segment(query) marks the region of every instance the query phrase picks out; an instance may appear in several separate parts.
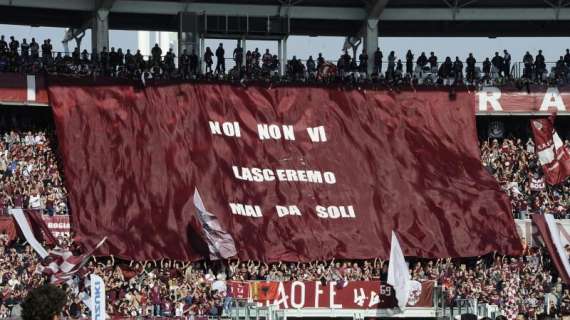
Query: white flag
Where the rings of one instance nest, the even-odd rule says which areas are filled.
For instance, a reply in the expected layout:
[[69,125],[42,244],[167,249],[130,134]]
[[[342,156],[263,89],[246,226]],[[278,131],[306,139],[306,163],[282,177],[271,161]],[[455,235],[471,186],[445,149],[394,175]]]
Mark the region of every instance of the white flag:
[[410,279],[409,269],[404,257],[401,247],[394,231],[392,231],[391,248],[388,272],[388,276],[387,283],[394,288],[399,308],[403,310],[407,304]]
[[91,283],[91,303],[90,301],[91,309],[91,320],[105,320],[106,298],[105,284],[103,279],[100,276],[93,274],[90,275]]
[[202,200],[197,188],[196,187],[193,199],[195,207],[197,210],[197,216],[203,228],[203,231],[206,237],[206,241],[208,245],[211,260],[227,259],[237,255],[237,252],[234,240],[230,233],[223,229],[216,216],[213,214],[207,211]]

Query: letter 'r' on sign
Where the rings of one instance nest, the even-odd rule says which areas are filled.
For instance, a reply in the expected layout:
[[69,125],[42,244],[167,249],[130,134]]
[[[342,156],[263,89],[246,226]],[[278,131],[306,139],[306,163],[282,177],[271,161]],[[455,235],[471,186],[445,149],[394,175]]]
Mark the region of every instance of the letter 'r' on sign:
[[499,101],[501,96],[501,92],[499,88],[495,87],[484,87],[477,93],[479,101],[478,106],[479,111],[484,112],[488,111],[488,105],[492,111],[502,111],[502,107]]

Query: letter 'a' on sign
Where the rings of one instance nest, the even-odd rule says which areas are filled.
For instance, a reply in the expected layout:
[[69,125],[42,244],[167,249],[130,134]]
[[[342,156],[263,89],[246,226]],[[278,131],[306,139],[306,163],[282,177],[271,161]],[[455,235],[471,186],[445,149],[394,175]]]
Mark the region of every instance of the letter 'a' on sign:
[[563,100],[558,89],[559,88],[548,88],[545,94],[541,104],[540,111],[548,111],[551,109],[555,109],[558,111],[566,111],[566,108]]

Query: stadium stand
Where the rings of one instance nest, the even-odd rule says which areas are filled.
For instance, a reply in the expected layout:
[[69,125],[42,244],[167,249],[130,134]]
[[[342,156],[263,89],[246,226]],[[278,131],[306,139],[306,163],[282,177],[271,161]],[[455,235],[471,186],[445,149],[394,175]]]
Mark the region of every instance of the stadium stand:
[[[382,261],[320,261],[299,264],[228,261],[217,263],[185,263],[176,261],[130,262],[112,258],[90,261],[87,272],[102,274],[109,285],[109,303],[107,312],[113,316],[145,316],[182,317],[187,315],[213,317],[228,316],[236,303],[227,289],[226,281],[355,281],[386,280],[387,265]],[[550,265],[548,255],[539,248],[527,248],[521,258],[490,255],[474,259],[417,261],[412,269],[412,277],[416,280],[432,280],[445,289],[445,302],[453,310],[462,301],[476,299],[478,303],[504,310],[505,306],[518,305],[516,313],[532,318],[542,315],[570,315],[570,292],[564,288]],[[54,132],[49,122],[39,126],[37,119],[30,119],[17,113],[3,112],[0,121],[0,182],[2,213],[15,206],[38,211],[47,216],[70,214]],[[146,75],[158,78],[195,78],[197,71],[195,55],[181,57],[178,70],[174,66],[173,53],[161,57],[160,48],[156,47],[153,55],[146,60],[139,53],[122,55],[121,50],[99,53],[97,59],[85,52],[74,52],[71,58],[52,53],[48,40],[43,42],[41,58],[37,48],[28,53],[25,46],[18,51],[17,41],[12,39],[10,43],[0,44],[0,65],[3,72],[46,73],[81,75],[97,75],[128,78]],[[492,173],[511,199],[514,218],[525,219],[532,213],[553,213],[557,218],[566,219],[570,203],[570,184],[552,187],[545,184],[532,141],[528,136],[514,139],[481,139],[480,144],[482,164]],[[30,289],[50,280],[40,272],[42,262],[29,245],[9,238],[4,234],[1,249],[2,295],[0,317],[19,316],[19,305]],[[441,83],[448,78],[463,81],[461,62],[448,59],[440,66],[432,55],[429,59],[422,53],[413,72],[413,54],[408,52],[405,77],[401,61],[395,66],[395,57],[389,57],[385,79],[408,77],[425,80],[423,72],[438,74],[434,84]],[[262,57],[258,52],[246,52],[246,64],[238,77],[266,78],[277,69],[278,58],[267,51]],[[320,55],[316,62],[311,58],[304,64],[294,57],[289,63],[287,79],[275,78],[279,81],[323,80],[324,67],[327,63]],[[70,297],[66,306],[66,315],[74,319],[87,315],[89,310],[81,303],[86,289],[77,276],[66,288]],[[498,58],[493,58],[491,73],[488,66],[483,66],[483,73],[474,70],[474,61],[467,61],[467,79],[504,78],[509,78],[509,68]],[[358,63],[345,52],[333,68],[333,76],[342,78],[364,71],[367,58],[360,55]],[[524,78],[541,80],[541,63],[525,66]],[[557,65],[564,71],[553,70],[556,80],[565,81],[568,66],[567,62]],[[72,237],[60,236],[60,247],[71,248]],[[209,76],[216,73],[223,77],[223,68],[219,66]],[[241,53],[237,50],[234,54],[239,62]],[[525,56],[526,65],[530,58]]]
[[[262,287],[262,283],[311,282],[317,287],[333,283],[335,291],[350,287],[350,283],[372,282],[377,286],[372,293],[379,296],[388,275],[388,261],[380,259],[362,260],[317,260],[309,262],[272,262],[229,259],[193,262],[171,260],[133,261],[111,256],[91,258],[68,224],[73,213],[65,183],[65,174],[51,111],[6,109],[0,113],[0,319],[21,319],[23,301],[32,289],[54,282],[66,291],[68,298],[62,318],[83,319],[94,316],[88,301],[92,292],[87,275],[99,274],[106,284],[107,314],[111,319],[164,318],[201,320],[212,319],[240,319],[239,312],[247,309],[263,295],[272,296],[266,300],[285,299],[274,287]],[[204,54],[184,51],[179,55],[156,45],[149,56],[113,47],[91,52],[76,50],[69,54],[55,51],[49,39],[18,39],[0,36],[0,73],[81,79],[108,79],[133,80],[150,86],[155,82],[197,82],[287,84],[370,86],[413,89],[505,87],[512,86],[530,93],[532,85],[542,87],[568,84],[570,72],[570,50],[556,62],[546,62],[542,52],[526,52],[518,63],[506,49],[479,62],[468,52],[465,57],[437,57],[435,52],[409,52],[401,57],[380,47],[372,56],[365,50],[351,54],[345,49],[337,59],[325,59],[321,53],[288,61],[268,50],[245,50],[241,48],[206,47]],[[494,253],[472,258],[408,259],[411,278],[419,283],[433,282],[434,318],[525,319],[562,319],[570,315],[570,288],[557,270],[555,259],[533,235],[531,240],[523,238],[523,253],[519,256],[506,256]],[[492,174],[511,202],[513,220],[523,224],[533,215],[551,214],[565,224],[570,217],[570,181],[552,186],[547,183],[537,155],[538,150],[526,127],[521,130],[490,132],[485,126],[479,130],[479,147],[482,166]],[[43,230],[33,232],[42,236],[43,246],[66,257],[85,257],[86,264],[63,281],[53,267],[62,262],[55,257],[42,258],[16,228],[8,212],[15,208],[23,208],[28,216],[40,216],[57,238],[52,242]],[[557,125],[565,147],[570,148],[567,123]],[[354,303],[365,303],[360,301],[354,288]],[[439,29],[434,22],[425,29]],[[570,247],[566,244],[564,253],[570,255]],[[451,90],[449,97],[454,99],[455,91]],[[254,303],[256,310],[264,306]],[[444,307],[439,311],[439,299]]]
[[[115,316],[147,316],[179,317],[186,315],[217,317],[229,315],[236,303],[227,289],[226,281],[334,281],[385,280],[387,267],[384,261],[316,261],[312,263],[281,263],[267,264],[250,261],[232,261],[213,263],[187,263],[176,261],[158,261],[138,263],[111,258],[92,259],[87,270],[104,275],[105,282],[109,284],[109,314]],[[434,280],[444,289],[446,305],[455,310],[462,301],[476,299],[480,305],[496,306],[500,310],[515,303],[518,307],[516,312],[530,318],[547,314],[560,316],[570,313],[570,292],[563,287],[550,264],[548,255],[537,247],[526,247],[523,257],[488,256],[464,260],[436,260],[412,262],[412,277],[417,280]],[[14,112],[3,112],[0,121],[1,150],[0,167],[3,212],[10,207],[19,207],[41,211],[45,215],[64,215],[69,213],[63,180],[64,176],[57,155],[57,142],[49,120],[40,125],[37,117]],[[492,140],[487,137],[480,144],[482,162],[493,174],[512,200],[514,218],[525,218],[531,213],[552,213],[558,218],[567,218],[569,185],[551,187],[545,185],[534,150],[532,139],[527,138]],[[20,311],[19,304],[30,289],[50,280],[40,272],[42,261],[27,244],[4,236],[2,247],[2,282],[3,292],[0,316],[17,316]],[[65,313],[73,319],[89,313],[81,301],[86,289],[77,276],[67,288],[70,298]],[[70,236],[60,236],[60,247],[72,248]],[[512,286],[519,288],[512,292]]]
[[[34,38],[28,43],[25,38],[20,42],[12,36],[7,42],[2,35],[0,42],[0,72],[19,72],[29,74],[64,74],[80,76],[105,76],[126,79],[162,80],[167,79],[222,79],[236,81],[244,80],[253,81],[329,83],[333,82],[350,83],[376,83],[426,85],[499,85],[516,81],[523,83],[539,83],[560,84],[567,83],[570,70],[570,55],[568,51],[555,62],[546,62],[541,50],[534,56],[527,51],[520,62],[512,62],[511,54],[505,49],[501,56],[497,51],[492,58],[477,62],[470,52],[464,62],[458,57],[453,60],[447,56],[442,63],[432,51],[429,57],[423,51],[416,60],[411,50],[407,53],[404,62],[392,52],[387,56],[387,60],[383,59],[383,52],[378,48],[373,57],[369,58],[366,52],[351,56],[346,49],[336,61],[327,61],[320,52],[316,61],[311,55],[304,61],[295,56],[287,62],[285,75],[279,76],[280,58],[267,49],[262,55],[257,48],[244,54],[243,49],[239,47],[234,48],[230,59],[223,48],[216,48],[215,53],[209,46],[201,58],[194,52],[183,51],[179,58],[171,49],[164,54],[162,49],[157,44],[152,48],[150,56],[143,56],[139,50],[133,54],[129,49],[125,52],[120,48],[105,48],[100,52],[81,51],[77,48],[70,54],[54,51],[50,39],[46,39],[40,47]],[[367,72],[369,63],[374,65],[372,74]],[[226,71],[226,65],[231,66]]]

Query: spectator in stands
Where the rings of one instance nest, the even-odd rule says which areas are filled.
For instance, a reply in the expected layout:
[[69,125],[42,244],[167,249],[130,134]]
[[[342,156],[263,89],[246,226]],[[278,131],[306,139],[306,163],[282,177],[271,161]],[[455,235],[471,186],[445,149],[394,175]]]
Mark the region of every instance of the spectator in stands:
[[41,47],[42,51],[42,58],[44,62],[44,63],[48,63],[52,58],[52,52],[51,54],[52,48],[52,46],[49,39],[45,40]]
[[39,45],[35,40],[35,38],[32,38],[30,44],[30,45],[31,58],[34,60],[38,59],[39,55],[39,49],[40,49]]
[[215,71],[216,74],[225,74],[225,56],[224,58],[225,53],[222,42],[221,44],[220,42],[219,45],[215,53],[217,60]]
[[445,61],[441,65],[438,73],[440,78],[442,79],[446,79],[451,77],[453,69],[453,64],[450,57],[446,57]]
[[255,66],[258,67],[259,67],[260,60],[261,56],[261,53],[260,53],[258,48],[255,48],[254,52],[252,53],[252,57],[254,61]]
[[340,71],[341,71],[341,77],[345,77],[350,71],[351,65],[351,56],[349,55],[347,50],[345,49],[339,60],[338,66]]
[[511,56],[505,48],[504,52],[503,61],[503,65],[504,69],[503,71],[506,78],[510,78],[511,57]]
[[544,57],[542,53],[542,50],[539,50],[539,51],[535,58],[535,67],[536,77],[537,81],[543,81],[543,77],[546,70],[545,58]]
[[475,78],[475,68],[476,60],[471,52],[469,55],[467,59],[466,60],[466,78],[468,82],[473,82]]
[[388,80],[392,80],[394,76],[395,71],[395,67],[396,59],[394,51],[392,51],[389,53],[388,60],[388,65],[387,70],[386,77]]
[[174,72],[175,68],[175,62],[176,56],[174,53],[172,48],[170,48],[164,58],[164,66],[167,74],[171,75]]
[[325,64],[325,60],[323,56],[322,57],[322,53],[320,53],[318,54],[317,63],[317,69],[319,69],[320,70],[323,66]]
[[[190,55],[189,65],[190,67],[190,74],[193,76],[197,74],[198,72],[198,65],[199,61],[198,56],[195,51],[195,49],[192,49],[192,51]],[[211,70],[211,62],[210,64],[210,72]],[[210,56],[210,61],[212,60]]]
[[179,60],[179,65],[180,71],[185,79],[189,79],[190,77],[190,57],[188,54],[187,49],[184,49],[182,54],[180,55]]
[[151,50],[151,52],[152,60],[154,64],[158,64],[161,62],[162,50],[159,46],[157,42]]
[[[103,47],[101,52],[99,56],[99,60],[101,64],[102,74],[108,76],[110,73],[110,64],[109,53],[107,49],[107,47]],[[153,61],[156,62],[156,58],[155,56],[156,52],[160,52],[158,50],[162,51],[158,47],[158,45],[154,45],[156,46],[152,49],[154,53],[153,54]],[[160,60],[160,55],[158,59]]]
[[422,52],[420,56],[418,58],[416,63],[418,64],[416,65],[423,69],[428,63],[428,60],[425,54],[425,52]]
[[234,50],[233,54],[233,58],[237,68],[240,70],[243,64],[243,49],[238,41],[237,47]]
[[438,64],[437,56],[435,56],[434,52],[431,52],[428,61],[433,72],[434,69],[437,70]]
[[567,72],[566,67],[563,56],[560,56],[559,60],[556,62],[555,71],[555,79],[558,80],[565,80]]
[[3,55],[7,53],[8,51],[8,44],[5,40],[5,36],[3,35],[1,35],[0,38],[0,55]]
[[491,61],[492,64],[494,69],[493,71],[497,73],[497,76],[501,77],[503,76],[502,72],[504,71],[504,58],[500,56],[498,52],[495,52],[495,55]]
[[377,48],[377,49],[374,54],[374,72],[372,72],[378,74],[376,75],[381,75],[382,73],[382,65],[383,55],[381,50],[380,52],[380,48]]
[[413,73],[413,66],[414,56],[411,51],[412,50],[408,50],[406,54],[406,74],[410,76],[411,77]]
[[533,56],[527,51],[523,58],[524,69],[523,72],[523,78],[530,79],[532,79],[533,70],[534,62]]
[[362,73],[366,73],[368,69],[368,55],[365,49],[364,48],[359,56],[359,71]]
[[27,42],[26,38],[23,38],[20,47],[21,55],[25,61],[26,60],[27,60],[29,56],[29,52],[30,46]]
[[396,64],[396,69],[395,74],[396,78],[400,79],[401,78],[404,76],[403,69],[403,64],[401,60],[402,59],[398,59],[397,63]]
[[11,40],[9,44],[10,52],[11,55],[13,56],[17,56],[18,54],[18,50],[20,45],[18,41],[16,40],[15,40],[14,36],[11,36],[10,39]]
[[316,72],[317,70],[315,61],[314,61],[312,56],[309,56],[309,57],[306,63],[307,72],[310,73],[308,74],[314,78],[316,76]]
[[206,74],[210,74],[214,71],[212,71],[213,59],[213,55],[214,55],[210,48],[211,47],[206,47],[206,50],[204,54],[204,61],[206,65],[205,69],[206,73]]
[[458,83],[462,81],[463,79],[463,63],[457,56],[453,64],[453,72],[455,79],[455,83]]
[[266,50],[262,57],[262,70],[263,68],[266,72],[272,70],[272,62],[273,58],[268,48]]

